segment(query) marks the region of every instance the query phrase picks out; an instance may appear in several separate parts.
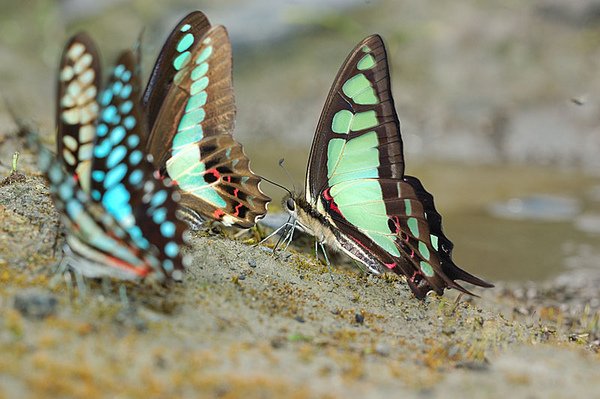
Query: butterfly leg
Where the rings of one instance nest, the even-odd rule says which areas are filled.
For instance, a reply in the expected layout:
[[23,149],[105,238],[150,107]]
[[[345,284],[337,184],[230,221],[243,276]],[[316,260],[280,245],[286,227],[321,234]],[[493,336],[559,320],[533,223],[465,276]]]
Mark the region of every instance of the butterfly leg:
[[[333,271],[325,248],[323,242],[319,242],[319,245],[324,256],[325,261],[328,268],[329,273],[332,283],[335,284],[335,280],[333,275]],[[317,255],[317,260],[318,258],[318,252]]]
[[284,246],[282,250],[282,252],[288,251],[287,250],[289,246],[293,240],[293,238],[296,228],[296,222],[294,222],[288,231],[288,232],[284,240],[285,245]]
[[63,257],[57,262],[55,264],[52,268],[51,273],[55,275],[50,279],[49,284],[50,288],[55,288],[59,283],[61,278],[68,274],[68,257],[63,254]]
[[101,290],[103,295],[107,297],[110,295],[112,289],[111,280],[110,278],[106,277],[102,277],[101,280]]
[[284,238],[285,236],[286,238],[289,232],[289,227],[288,229],[287,225],[283,232],[279,237],[273,248],[273,254],[275,254],[277,250],[277,249]]
[[75,277],[75,281],[77,286],[78,291],[78,295],[80,299],[83,298],[87,295],[87,290],[88,288],[85,280],[83,276],[79,271],[75,270],[73,273]]
[[278,227],[278,228],[255,245],[256,246],[263,244],[265,242],[278,233],[283,229],[287,227],[292,225],[291,223],[287,222],[279,227]]
[[58,242],[59,242],[60,230],[60,222],[58,221],[56,221],[55,227],[56,227],[55,231],[54,240],[52,247],[52,256],[54,257],[57,252]]
[[256,246],[257,246],[265,242],[275,235],[282,229],[287,225],[285,223],[275,230],[270,234],[257,243]]
[[67,290],[67,296],[70,298],[72,298],[72,293],[73,295],[72,288],[72,278],[70,272],[67,272],[63,274],[64,279],[66,288]]
[[119,287],[119,297],[122,304],[124,308],[129,308],[130,304],[129,297],[128,299],[126,285],[122,284]]

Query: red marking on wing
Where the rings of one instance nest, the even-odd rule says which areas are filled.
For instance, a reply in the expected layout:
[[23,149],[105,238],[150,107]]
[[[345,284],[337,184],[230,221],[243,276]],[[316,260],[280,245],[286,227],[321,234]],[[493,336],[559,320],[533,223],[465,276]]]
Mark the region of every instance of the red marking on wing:
[[366,245],[361,242],[356,238],[352,236],[349,237],[354,241],[360,246],[366,250],[370,252],[370,251],[367,247]]
[[215,179],[215,181],[220,179],[221,177],[221,176],[217,169],[213,168],[208,170],[204,174],[209,173],[213,175]]
[[400,234],[402,233],[400,225],[400,222],[398,216],[394,216],[391,218],[394,223],[395,228],[395,232],[396,234]]
[[239,216],[239,213],[240,209],[243,205],[242,203],[238,203],[238,205],[234,207],[235,211],[233,214],[235,216]]
[[391,270],[395,268],[398,265],[394,262],[390,263],[384,263],[384,264],[387,268]]
[[109,256],[107,257],[111,260],[115,267],[116,267],[132,272],[140,277],[145,277],[149,274],[152,269],[148,265],[144,265],[147,267],[141,268],[135,267],[128,263],[123,261],[120,259]]
[[343,215],[341,211],[335,202],[333,197],[330,194],[330,188],[325,189],[322,193],[323,198],[327,201],[328,208],[337,213],[343,217]]
[[414,271],[412,276],[411,276],[409,280],[416,285],[418,285],[421,280],[423,279],[423,275],[418,271]]
[[220,209],[216,209],[213,213],[213,217],[217,220],[220,220],[225,214],[225,212],[224,211]]

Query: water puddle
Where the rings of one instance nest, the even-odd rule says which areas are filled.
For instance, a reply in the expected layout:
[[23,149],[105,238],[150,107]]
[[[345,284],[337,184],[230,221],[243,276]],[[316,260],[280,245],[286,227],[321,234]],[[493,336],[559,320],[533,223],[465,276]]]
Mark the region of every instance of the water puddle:
[[[439,163],[418,165],[406,171],[419,177],[427,189],[434,194],[436,206],[443,216],[444,233],[455,243],[453,257],[459,266],[490,281],[544,281],[555,277],[573,267],[578,251],[599,246],[600,242],[600,202],[594,194],[598,191],[595,179],[575,172],[562,172],[545,168],[521,166],[475,166]],[[288,164],[296,180],[300,182],[304,172],[302,162]],[[281,194],[276,191],[271,193],[275,196]]]

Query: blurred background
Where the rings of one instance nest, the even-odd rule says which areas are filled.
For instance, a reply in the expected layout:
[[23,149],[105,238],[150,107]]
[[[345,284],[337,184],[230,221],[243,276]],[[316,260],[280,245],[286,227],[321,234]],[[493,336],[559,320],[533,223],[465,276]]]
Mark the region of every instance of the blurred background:
[[[143,68],[147,75],[169,31],[189,10],[202,9],[213,23],[227,26],[234,47],[234,76],[238,115],[235,137],[246,146],[254,171],[288,186],[292,184],[276,163],[284,157],[297,189],[301,189],[310,144],[325,98],[341,63],[357,42],[370,33],[381,33],[388,47],[396,107],[401,120],[408,174],[417,175],[435,197],[438,210],[443,214],[446,234],[454,241],[457,265],[493,281],[542,280],[599,270],[600,211],[600,0],[506,0],[407,1],[385,0],[195,0],[0,0],[0,93],[11,101],[22,117],[36,121],[49,144],[53,142],[56,69],[66,37],[84,28],[97,40],[106,64],[112,62],[119,50],[134,43],[143,28]],[[22,149],[8,114],[0,107],[0,161],[7,166],[13,151]],[[275,198],[281,197],[281,191],[262,185]]]

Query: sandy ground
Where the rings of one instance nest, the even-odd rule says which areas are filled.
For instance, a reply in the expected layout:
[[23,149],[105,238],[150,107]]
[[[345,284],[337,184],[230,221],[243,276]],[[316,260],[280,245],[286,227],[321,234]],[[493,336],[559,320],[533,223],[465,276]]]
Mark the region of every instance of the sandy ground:
[[[394,276],[375,277],[365,275],[356,269],[336,268],[333,283],[325,265],[316,262],[308,247],[274,257],[265,248],[252,246],[253,238],[246,236],[236,241],[221,234],[193,233],[189,251],[194,259],[183,283],[166,287],[102,285],[88,281],[86,293],[79,292],[74,282],[52,272],[53,248],[62,246],[61,231],[44,182],[28,164],[32,157],[23,153],[23,176],[14,176],[0,185],[0,398],[75,397],[170,398],[174,397],[257,398],[381,398],[524,397],[529,398],[600,397],[600,357],[598,353],[598,286],[587,278],[549,285],[505,286],[482,292],[482,299],[461,297],[450,291],[445,297],[430,296],[424,301],[416,301],[404,283]],[[118,292],[127,290],[127,303]]]
[[[0,117],[0,399],[49,397],[66,398],[370,398],[600,398],[600,273],[597,265],[600,251],[577,236],[563,239],[569,253],[566,272],[544,283],[501,283],[478,298],[457,297],[455,292],[417,302],[401,280],[392,276],[368,277],[336,257],[333,284],[325,265],[315,261],[309,242],[298,241],[291,251],[276,258],[254,244],[250,235],[235,240],[222,234],[195,233],[189,250],[194,260],[184,282],[167,287],[125,286],[127,303],[119,293],[121,286],[88,282],[85,293],[79,292],[74,282],[52,272],[64,240],[47,188],[4,111]],[[357,39],[375,31],[383,34],[390,49],[394,89],[408,158],[528,162],[552,166],[574,166],[597,172],[598,158],[598,52],[599,24],[593,0],[566,2],[541,0],[528,4],[467,0],[442,6],[436,1],[405,2],[387,1],[367,2],[347,20],[332,13],[314,19],[315,10],[299,20],[299,29],[321,24],[309,34],[265,44],[263,49],[236,49],[236,87],[239,109],[236,135],[246,146],[257,171],[273,170],[274,159],[285,156],[293,176],[302,174],[309,143],[327,89],[340,63]],[[163,35],[186,8],[169,2],[116,2],[101,14],[78,16],[74,1],[37,1],[11,4],[0,16],[0,88],[23,117],[37,119],[46,139],[52,132],[54,78],[57,56],[66,35],[83,26],[98,38],[107,61],[123,43],[134,43],[141,26],[148,26],[148,60],[153,58],[162,39],[156,24],[165,23]],[[506,252],[532,252],[519,260],[523,271],[547,266],[541,245],[519,249],[504,230],[490,228],[489,246],[502,244]],[[222,10],[220,0],[207,10],[214,21],[240,26],[235,0]],[[20,174],[8,178],[11,154],[21,150]],[[510,181],[487,177],[501,194],[522,180]],[[283,153],[279,141],[266,148],[263,141],[282,137],[293,142]],[[554,243],[538,230],[525,230],[529,236]],[[465,188],[439,191],[460,199]],[[561,179],[565,192],[576,191],[566,182]],[[463,229],[474,229],[471,221]]]

